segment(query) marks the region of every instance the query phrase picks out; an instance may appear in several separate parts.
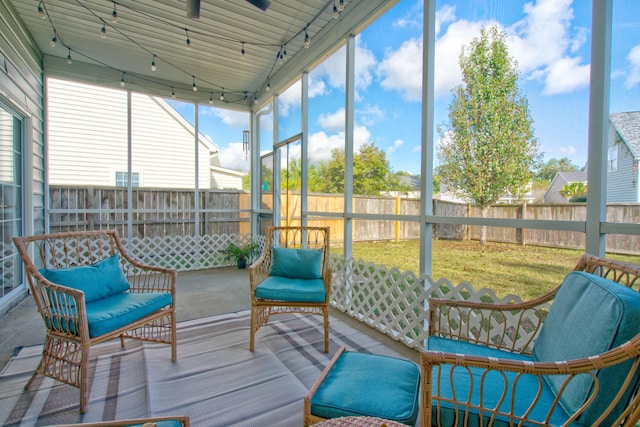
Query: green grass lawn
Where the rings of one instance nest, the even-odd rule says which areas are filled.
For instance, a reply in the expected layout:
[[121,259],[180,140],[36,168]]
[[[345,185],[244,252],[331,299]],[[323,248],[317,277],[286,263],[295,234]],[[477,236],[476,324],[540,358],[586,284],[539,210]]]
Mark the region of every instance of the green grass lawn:
[[[491,289],[500,297],[510,294],[517,294],[524,300],[536,297],[552,289],[561,283],[563,278],[574,266],[583,251],[532,246],[523,246],[511,244],[491,243],[482,246],[476,241],[457,241],[433,240],[432,277],[436,280],[440,278],[448,278],[454,285],[463,281],[471,283],[476,289],[485,288]],[[397,242],[353,243],[353,257],[377,264],[383,264],[389,267],[397,267],[402,271],[419,272],[419,241],[403,241]],[[607,254],[608,257],[640,265],[640,256],[632,256]],[[342,248],[335,248],[336,252],[342,252]]]

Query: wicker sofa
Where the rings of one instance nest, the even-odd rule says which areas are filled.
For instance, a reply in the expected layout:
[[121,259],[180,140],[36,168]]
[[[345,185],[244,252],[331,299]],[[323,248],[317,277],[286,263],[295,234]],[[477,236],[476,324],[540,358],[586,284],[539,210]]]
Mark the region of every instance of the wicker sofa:
[[80,388],[80,412],[86,412],[88,408],[88,365],[90,346],[119,337],[124,346],[124,338],[164,343],[171,345],[171,360],[175,362],[177,355],[175,330],[176,326],[175,314],[177,270],[144,265],[133,259],[125,250],[115,230],[71,232],[14,238],[14,242],[24,263],[30,288],[46,330],[42,359],[25,388],[28,389],[39,373]]

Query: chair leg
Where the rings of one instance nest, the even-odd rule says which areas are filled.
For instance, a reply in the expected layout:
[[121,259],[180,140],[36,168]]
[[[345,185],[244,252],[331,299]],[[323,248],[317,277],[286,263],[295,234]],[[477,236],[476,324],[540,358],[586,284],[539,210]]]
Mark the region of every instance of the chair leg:
[[174,311],[171,315],[171,332],[170,330],[171,336],[171,361],[176,363],[177,359],[177,339],[176,318],[175,313]]
[[250,333],[250,340],[249,349],[250,351],[254,351],[254,339],[255,335],[256,315],[256,308],[252,306],[251,308]]
[[329,315],[328,310],[326,307],[323,311],[324,321],[324,352],[327,353],[329,352]]
[[80,405],[80,412],[85,414],[88,410],[88,374],[89,352],[89,347],[84,347],[81,351],[81,358],[79,371]]

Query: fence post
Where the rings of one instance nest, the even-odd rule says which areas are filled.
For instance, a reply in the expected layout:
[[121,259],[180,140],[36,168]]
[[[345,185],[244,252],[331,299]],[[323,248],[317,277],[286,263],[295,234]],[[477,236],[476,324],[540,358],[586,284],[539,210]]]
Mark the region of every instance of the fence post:
[[[516,231],[516,243],[520,244],[523,246],[527,245],[526,244],[525,239],[525,230],[521,228],[517,228]],[[524,219],[526,216],[526,202],[522,202],[517,211],[517,215],[516,215],[518,219]]]
[[[396,220],[394,222],[394,227],[395,241],[396,243],[400,241],[400,221]],[[400,216],[401,212],[401,199],[399,195],[397,195],[395,199],[395,214]]]

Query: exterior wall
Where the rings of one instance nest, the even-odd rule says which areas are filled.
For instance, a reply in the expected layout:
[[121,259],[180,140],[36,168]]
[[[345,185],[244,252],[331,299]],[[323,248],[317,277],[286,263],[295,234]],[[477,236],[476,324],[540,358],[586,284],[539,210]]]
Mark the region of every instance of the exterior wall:
[[45,132],[42,54],[22,23],[14,9],[5,2],[0,2],[0,59],[2,63],[2,72],[0,72],[0,99],[24,116],[25,131],[24,139],[27,144],[24,151],[28,169],[24,175],[25,179],[26,208],[30,209],[26,218],[30,221],[24,225],[26,233],[41,233],[45,230],[44,213],[45,198],[44,139]]
[[563,186],[568,183],[558,175],[556,175],[550,185],[547,191],[544,196],[544,203],[559,204],[564,203],[568,203],[568,199],[562,196],[560,192]]
[[[116,172],[127,172],[127,91],[112,89],[50,78],[47,82],[48,92],[49,133],[49,180],[52,185],[72,185],[81,183],[93,186],[114,186]],[[132,171],[139,174],[140,186],[160,188],[195,188],[194,167],[195,152],[193,128],[175,114],[164,101],[133,92],[131,97],[132,113]],[[198,154],[199,172],[199,188],[206,189],[210,188],[209,169],[211,144],[201,138]]]
[[211,167],[211,189],[227,189],[242,190],[242,173],[233,171],[224,170],[220,168],[215,167]]
[[[45,161],[44,157],[45,131],[42,55],[33,39],[29,35],[15,11],[7,2],[0,1],[0,95],[0,103],[11,112],[11,128],[13,124],[13,114],[22,120],[22,137],[23,169],[22,193],[23,209],[19,209],[21,222],[7,223],[7,228],[2,230],[1,240],[3,280],[6,280],[6,286],[2,291],[0,302],[0,313],[4,313],[26,294],[26,282],[20,272],[21,264],[11,238],[17,234],[39,234],[44,232],[46,227],[44,210],[45,202]],[[22,223],[22,230],[13,228]],[[13,175],[9,181],[13,181]]]
[[617,170],[612,172],[607,170],[607,203],[618,202],[638,202],[638,171],[634,169],[634,157],[629,149],[610,124],[609,129],[608,147],[607,151],[614,146],[618,146],[618,161]]

